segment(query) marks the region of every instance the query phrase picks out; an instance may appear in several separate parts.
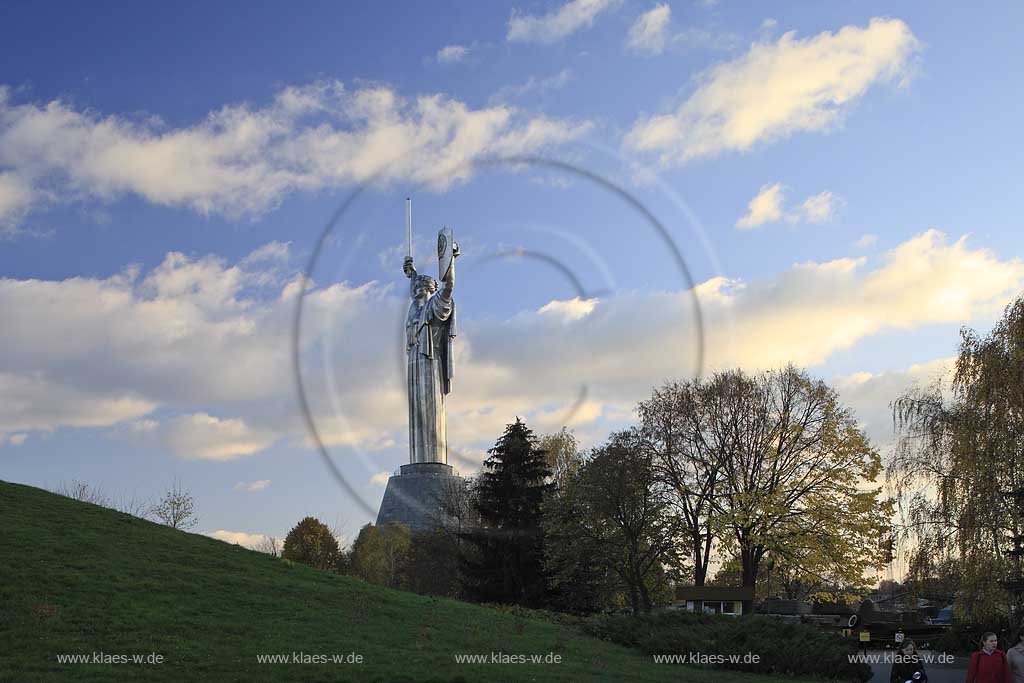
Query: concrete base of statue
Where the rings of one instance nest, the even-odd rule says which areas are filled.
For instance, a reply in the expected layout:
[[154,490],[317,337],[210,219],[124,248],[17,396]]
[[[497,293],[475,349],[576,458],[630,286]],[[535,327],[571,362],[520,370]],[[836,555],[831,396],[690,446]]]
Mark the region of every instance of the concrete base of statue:
[[444,521],[439,503],[441,495],[450,486],[465,486],[465,481],[455,473],[451,466],[438,462],[404,464],[400,469],[400,473],[390,477],[381,503],[376,522],[378,526],[394,521],[403,523],[414,531],[428,531],[438,526]]

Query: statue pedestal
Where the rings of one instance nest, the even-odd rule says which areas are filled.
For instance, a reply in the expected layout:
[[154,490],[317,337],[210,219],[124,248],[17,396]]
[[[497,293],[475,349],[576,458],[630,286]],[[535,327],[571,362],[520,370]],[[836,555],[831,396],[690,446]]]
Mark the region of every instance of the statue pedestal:
[[449,486],[465,486],[464,480],[456,474],[451,466],[440,462],[402,464],[399,475],[390,476],[379,510],[376,522],[377,526],[394,521],[407,525],[413,531],[428,531],[438,526],[443,520],[439,502],[441,494]]

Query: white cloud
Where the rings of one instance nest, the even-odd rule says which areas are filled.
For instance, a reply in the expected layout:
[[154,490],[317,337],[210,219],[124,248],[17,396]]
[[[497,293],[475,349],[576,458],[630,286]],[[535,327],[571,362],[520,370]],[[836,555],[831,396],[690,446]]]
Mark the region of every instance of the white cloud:
[[240,265],[247,266],[268,262],[282,262],[287,261],[290,257],[290,242],[283,243],[276,241],[272,241],[255,250],[243,258]]
[[878,235],[869,233],[863,235],[856,241],[855,246],[862,248],[867,248],[874,245],[878,239]]
[[747,151],[757,143],[775,140],[803,131],[825,131],[841,123],[850,106],[872,86],[881,83],[903,84],[911,77],[913,57],[921,45],[901,20],[874,18],[866,27],[846,26],[836,32],[824,32],[812,38],[797,39],[794,32],[785,33],[777,42],[756,42],[744,56],[715,66],[700,76],[697,89],[674,113],[639,118],[623,141],[627,149],[656,154],[663,165],[678,164],[697,158],[714,156],[724,151]]
[[904,370],[888,371],[875,373],[863,372],[832,378],[830,383],[838,392],[844,404],[851,408],[862,427],[876,447],[885,448],[891,446],[894,438],[891,403],[914,386],[925,387],[940,379],[948,380],[955,363],[955,358],[945,358],[913,365]]
[[748,204],[748,212],[737,221],[736,227],[743,229],[755,228],[767,223],[784,222],[792,223],[805,222],[817,224],[827,223],[834,218],[837,208],[843,203],[842,199],[830,191],[824,191],[819,194],[807,197],[799,206],[792,210],[786,210],[785,205],[786,188],[779,182],[762,186],[757,194]]
[[514,10],[508,23],[507,41],[514,42],[554,43],[581,29],[591,27],[598,15],[619,5],[621,0],[570,0],[556,10],[541,16],[523,15]]
[[[62,281],[0,280],[0,325],[6,332],[0,364],[0,432],[11,435],[66,426],[95,427],[122,424],[121,432],[188,457],[227,459],[255,453],[283,439],[294,446],[310,445],[293,397],[289,339],[295,292],[289,284],[250,285],[266,281],[262,273],[210,257],[171,256],[147,274],[131,271],[106,279],[72,278]],[[557,301],[498,320],[467,309],[460,310],[455,386],[448,405],[453,464],[468,472],[516,414],[545,431],[571,419],[585,439],[603,439],[609,429],[632,421],[632,404],[666,379],[691,376],[695,369],[692,295],[688,291],[624,291],[598,299]],[[716,277],[697,286],[706,333],[706,368],[771,368],[790,362],[813,368],[871,335],[939,323],[964,324],[994,316],[1024,287],[1024,265],[931,230],[879,256],[799,264],[772,277],[753,281]],[[307,294],[302,356],[303,376],[318,428],[330,448],[392,449],[402,462],[407,431],[405,382],[396,327],[407,305],[404,292],[372,282],[359,285],[322,283]],[[367,479],[391,464],[366,455]],[[150,413],[159,408],[172,416],[157,421]]]
[[665,48],[668,36],[668,27],[671,17],[671,7],[666,3],[662,3],[639,16],[630,29],[626,44],[628,48],[638,53],[653,55],[660,54]]
[[7,232],[13,232],[16,228],[18,223],[24,216],[37,198],[29,182],[19,175],[12,172],[0,172],[0,236]]
[[[770,279],[748,282],[718,278],[699,287],[705,331],[706,368],[774,368],[789,362],[813,368],[873,334],[940,323],[962,323],[997,314],[1024,284],[1024,265],[1018,260],[1000,260],[987,250],[969,248],[964,238],[951,244],[937,231],[928,231],[904,243],[869,267],[866,259],[839,259],[831,262],[798,264]],[[459,397],[453,400],[456,415],[466,400],[475,412],[490,406],[499,419],[559,395],[564,406],[572,401],[568,377],[587,385],[588,400],[629,404],[666,378],[686,376],[693,372],[692,306],[688,292],[629,292],[602,299],[586,316],[573,320],[541,314],[520,316],[506,324],[473,327],[469,359],[460,367]],[[450,420],[456,431],[488,419],[491,413],[477,412],[470,417]],[[504,408],[493,397],[504,391]]]
[[436,58],[439,63],[448,64],[457,63],[462,61],[469,55],[469,49],[462,45],[455,44],[446,46],[438,50],[436,54]]
[[9,97],[0,97],[0,168],[7,168],[0,178],[0,224],[10,231],[32,206],[44,201],[93,200],[108,201],[130,193],[157,204],[188,207],[202,214],[216,213],[232,217],[256,216],[272,208],[290,193],[315,191],[369,180],[421,182],[440,190],[469,178],[473,170],[465,164],[482,156],[526,153],[573,139],[587,131],[590,124],[525,115],[506,105],[477,109],[439,94],[404,99],[387,86],[366,86],[351,90],[338,81],[282,89],[271,104],[258,109],[247,104],[227,105],[190,126],[171,128],[153,121],[135,121],[114,115],[103,117],[57,100],[44,104],[14,104]]
[[554,300],[546,304],[537,310],[539,314],[552,314],[560,317],[568,321],[577,321],[591,313],[599,301],[597,298],[585,299],[581,299],[579,296],[569,300]]
[[268,479],[264,480],[258,480],[250,482],[239,482],[232,488],[235,490],[241,490],[251,492],[256,492],[264,490],[271,484],[271,480]]
[[740,228],[751,228],[759,226],[765,223],[781,221],[783,214],[783,204],[784,190],[781,183],[762,186],[758,194],[748,203],[748,213],[737,221],[736,226]]
[[832,220],[838,205],[841,201],[835,194],[830,191],[824,191],[819,194],[809,197],[801,204],[800,213],[807,222],[818,224],[826,223]]
[[497,103],[508,102],[529,95],[533,95],[562,89],[566,85],[573,79],[572,69],[564,68],[556,74],[541,78],[531,75],[526,82],[516,85],[509,85],[503,86],[491,96],[489,101],[492,105]]
[[392,475],[392,471],[381,471],[376,473],[369,479],[369,483],[376,486],[385,486]]
[[[20,430],[36,430],[49,431],[58,426],[81,427],[100,427],[145,415],[154,409],[157,404],[129,390],[119,391],[92,390],[73,386],[62,381],[59,377],[49,378],[40,373],[20,372],[13,368],[10,372],[0,370],[0,432],[16,432]],[[0,319],[6,317],[0,312]],[[7,335],[10,328],[4,328]]]
[[[988,250],[969,248],[965,237],[949,244],[943,234],[932,229],[901,244],[881,257],[881,265],[867,270],[867,259],[838,259],[832,262],[799,264],[769,281],[749,284],[734,295],[723,297],[717,305],[704,308],[712,330],[707,341],[711,364],[718,366],[771,367],[790,362],[812,367],[869,336],[887,330],[914,329],[927,324],[960,323],[997,315],[1008,301],[1019,294],[1024,284],[1024,263],[1017,259],[1001,260]],[[715,324],[727,311],[732,321],[729,325]]]
[[218,530],[204,534],[205,535],[232,544],[240,545],[250,549],[255,549],[266,537],[262,534],[253,534],[242,532],[223,530]]
[[195,413],[190,415],[180,416],[167,421],[161,425],[161,437],[167,449],[181,457],[216,460],[227,460],[259,452],[272,445],[279,437],[271,431],[260,430],[254,428],[241,419],[221,419],[205,413]]
[[[107,279],[74,278],[58,281],[0,279],[0,326],[5,330],[5,352],[0,359],[0,433],[75,427],[117,427],[115,434],[192,458],[229,459],[257,453],[283,438],[300,444],[309,436],[294,400],[290,344],[297,280],[281,270],[287,245],[271,243],[232,265],[212,256],[193,258],[172,251],[158,267],[143,275],[134,267]],[[304,324],[306,382],[327,445],[386,448],[394,445],[405,399],[397,385],[364,395],[359,386],[377,386],[381,377],[397,375],[394,359],[384,351],[380,339],[391,339],[404,303],[388,287],[372,282],[356,287],[341,283],[317,287],[306,295]],[[341,392],[355,430],[336,418],[330,397],[329,375],[319,351],[325,344],[336,345],[338,363],[348,363]],[[149,415],[159,406],[172,415],[158,420]],[[338,331],[356,327],[365,333],[357,338]]]
[[740,38],[736,33],[725,32],[709,27],[689,26],[671,36],[668,42],[668,46],[675,47],[721,51],[730,51],[736,49],[740,43]]

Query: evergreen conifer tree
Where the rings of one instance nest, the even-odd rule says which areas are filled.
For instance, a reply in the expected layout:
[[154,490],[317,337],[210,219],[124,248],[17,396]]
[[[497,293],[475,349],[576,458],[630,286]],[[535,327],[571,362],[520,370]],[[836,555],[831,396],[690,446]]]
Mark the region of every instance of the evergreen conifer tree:
[[545,495],[554,485],[549,482],[551,471],[532,431],[517,417],[515,423],[509,425],[490,452],[478,481],[475,505],[481,520],[481,526],[464,534],[475,550],[466,560],[464,571],[469,596],[479,601],[532,606],[540,606],[547,595],[547,583],[543,568],[543,543],[542,508]]

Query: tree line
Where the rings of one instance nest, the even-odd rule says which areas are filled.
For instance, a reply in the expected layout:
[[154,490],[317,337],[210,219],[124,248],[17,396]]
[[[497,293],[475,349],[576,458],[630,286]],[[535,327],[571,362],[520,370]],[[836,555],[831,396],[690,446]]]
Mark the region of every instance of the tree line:
[[332,548],[333,560],[319,554],[324,546],[305,539],[313,520],[304,520],[285,538],[284,557],[352,574],[383,585],[489,603],[514,604],[583,613],[626,606],[639,613],[673,600],[673,587],[682,583],[729,582],[763,591],[774,576],[776,592],[803,599],[818,594],[834,598],[865,591],[869,572],[883,564],[893,504],[882,497],[880,457],[834,390],[801,369],[790,367],[759,373],[730,370],[699,379],[664,383],[636,407],[637,424],[611,434],[606,442],[583,453],[570,430],[537,437],[518,417],[497,440],[477,477],[442,494],[436,528],[428,533],[413,533],[402,525],[364,526],[349,549]]

